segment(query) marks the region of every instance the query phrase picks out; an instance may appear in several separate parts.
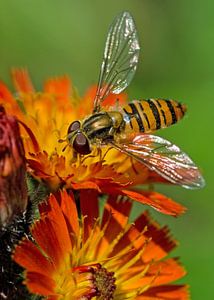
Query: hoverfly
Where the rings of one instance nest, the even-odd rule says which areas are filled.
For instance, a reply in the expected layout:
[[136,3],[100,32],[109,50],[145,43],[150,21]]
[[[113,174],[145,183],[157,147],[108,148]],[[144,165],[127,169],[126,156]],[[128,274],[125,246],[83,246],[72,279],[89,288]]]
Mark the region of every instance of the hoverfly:
[[186,109],[184,105],[174,100],[160,99],[136,100],[127,104],[126,106],[115,109],[104,110],[101,105],[104,99],[110,94],[118,94],[124,90],[130,83],[135,73],[139,58],[139,54],[140,48],[136,28],[133,20],[131,16],[128,12],[122,12],[114,21],[110,27],[105,45],[103,62],[102,62],[96,95],[94,101],[93,113],[82,121],[77,120],[71,123],[67,132],[67,139],[68,143],[76,153],[83,155],[91,154],[93,146],[101,145],[108,145],[126,154],[132,158],[140,162],[169,181],[187,188],[201,188],[204,184],[204,180],[194,162],[180,148],[168,141],[160,137],[148,134],[158,129],[172,125],[182,118],[185,113]]

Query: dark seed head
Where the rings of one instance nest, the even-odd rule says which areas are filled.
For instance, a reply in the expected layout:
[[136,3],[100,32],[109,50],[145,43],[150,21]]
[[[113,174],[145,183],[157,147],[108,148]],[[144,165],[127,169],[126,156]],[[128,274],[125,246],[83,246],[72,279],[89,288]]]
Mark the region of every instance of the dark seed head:
[[97,268],[95,268],[93,276],[93,284],[97,291],[97,296],[99,296],[101,300],[102,299],[109,300],[113,299],[114,293],[116,288],[116,284],[115,283],[116,279],[114,276],[114,272],[108,272],[107,269],[101,266]]
[[76,135],[76,136],[73,142],[73,146],[74,150],[80,154],[87,155],[87,154],[91,153],[91,151],[88,139],[86,137],[82,132],[78,132]]

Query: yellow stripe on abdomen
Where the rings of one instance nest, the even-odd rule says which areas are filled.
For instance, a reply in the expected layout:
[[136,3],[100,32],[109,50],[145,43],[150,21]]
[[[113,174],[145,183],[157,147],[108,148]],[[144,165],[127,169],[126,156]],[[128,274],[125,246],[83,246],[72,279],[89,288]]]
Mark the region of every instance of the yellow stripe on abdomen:
[[124,120],[126,125],[125,127],[125,131],[138,132],[144,132],[146,133],[154,131],[161,128],[167,127],[175,123],[182,118],[186,111],[186,107],[177,101],[164,99],[147,99],[149,100],[133,101],[123,108],[123,112]]

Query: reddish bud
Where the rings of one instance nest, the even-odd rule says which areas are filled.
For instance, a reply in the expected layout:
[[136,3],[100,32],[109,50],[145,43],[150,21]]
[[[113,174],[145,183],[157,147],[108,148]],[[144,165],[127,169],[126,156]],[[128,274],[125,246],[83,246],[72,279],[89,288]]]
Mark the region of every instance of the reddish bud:
[[7,115],[2,105],[0,105],[0,227],[6,225],[17,215],[25,210],[27,203],[27,188],[25,174],[26,171],[24,149],[22,141],[20,134],[19,127],[17,119],[13,116]]

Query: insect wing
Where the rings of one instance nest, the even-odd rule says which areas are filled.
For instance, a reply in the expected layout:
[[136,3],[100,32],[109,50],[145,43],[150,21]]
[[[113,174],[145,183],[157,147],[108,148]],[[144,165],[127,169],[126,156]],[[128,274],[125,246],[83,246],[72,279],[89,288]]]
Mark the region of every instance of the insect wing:
[[97,90],[94,102],[94,112],[100,111],[100,104],[105,98],[109,93],[118,94],[122,91],[128,86],[132,79],[136,70],[139,57],[139,52],[140,48],[138,40],[136,28],[133,20],[131,16],[128,12],[122,12],[114,21],[109,30],[106,42],[103,61],[101,67]]
[[143,163],[150,169],[156,172],[164,178],[173,183],[178,184],[186,188],[194,189],[195,188],[200,188],[204,186],[205,182],[199,171],[197,167],[187,154],[184,153],[179,147],[164,139],[160,137],[151,135],[137,135],[132,141],[131,143],[116,145],[114,146],[119,150],[126,153],[135,159]]

